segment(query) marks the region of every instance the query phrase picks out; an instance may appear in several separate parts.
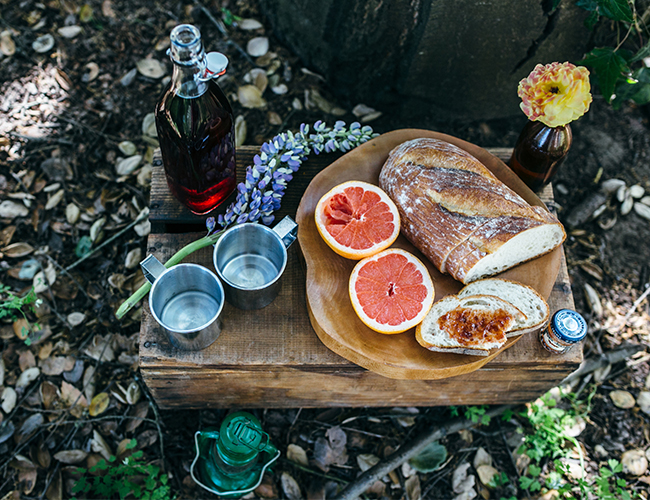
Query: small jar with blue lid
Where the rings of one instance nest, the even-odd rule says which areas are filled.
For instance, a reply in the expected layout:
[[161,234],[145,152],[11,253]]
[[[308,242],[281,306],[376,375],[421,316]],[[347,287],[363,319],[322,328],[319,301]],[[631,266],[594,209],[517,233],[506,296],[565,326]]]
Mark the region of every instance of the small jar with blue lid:
[[556,354],[562,354],[568,351],[574,345],[584,339],[587,333],[587,324],[583,317],[575,311],[567,309],[560,309],[552,317],[547,327],[540,331],[540,343],[549,351]]

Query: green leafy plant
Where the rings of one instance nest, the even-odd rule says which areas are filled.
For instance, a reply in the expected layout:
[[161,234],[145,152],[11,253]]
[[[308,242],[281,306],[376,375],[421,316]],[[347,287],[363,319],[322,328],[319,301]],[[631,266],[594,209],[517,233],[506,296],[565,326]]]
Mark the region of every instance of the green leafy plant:
[[[609,459],[606,466],[600,467],[599,473],[594,479],[592,483],[582,479],[577,480],[575,484],[571,482],[566,483],[557,488],[560,497],[569,500],[576,500],[573,491],[578,487],[582,498],[592,496],[601,500],[630,500],[633,498],[643,498],[635,492],[629,492],[627,482],[618,476],[623,470],[622,464],[614,459]],[[559,459],[555,463],[555,468],[565,474],[565,477],[569,477],[566,464],[563,464]]]
[[[132,494],[134,498],[142,500],[164,500],[171,499],[167,475],[161,474],[160,467],[151,464],[147,464],[142,460],[143,452],[138,450],[118,464],[116,456],[111,456],[108,461],[102,459],[94,466],[88,469],[82,468],[76,469],[82,476],[75,484],[72,489],[73,495],[81,494],[81,498],[117,498],[124,499]],[[133,438],[127,445],[126,449],[133,449],[137,443]]]
[[628,99],[640,104],[650,103],[650,69],[643,64],[643,59],[650,56],[650,44],[647,39],[648,32],[638,14],[634,0],[577,0],[576,5],[590,12],[586,24],[593,29],[602,17],[617,24],[617,32],[616,46],[594,47],[579,63],[591,68],[603,96],[616,110]]
[[228,26],[232,26],[233,24],[238,23],[242,20],[242,18],[234,14],[228,9],[224,7],[221,8],[223,22]]
[[525,436],[524,444],[518,449],[519,453],[524,453],[538,464],[544,457],[554,458],[567,455],[566,442],[576,440],[567,436],[564,429],[574,424],[574,413],[556,407],[556,401],[547,394],[541,398],[541,402],[531,403],[528,413],[524,412],[520,415],[527,418],[533,429],[532,433]]
[[479,423],[479,422],[483,425],[487,425],[491,422],[491,417],[485,414],[488,406],[482,406],[480,407],[468,407],[465,416],[470,420],[475,423]]
[[10,287],[0,283],[0,319],[7,318],[13,321],[19,319],[19,315],[27,322],[27,326],[22,326],[22,335],[27,345],[30,345],[32,340],[29,336],[30,331],[41,329],[37,322],[31,325],[27,317],[27,312],[34,312],[34,306],[38,306],[40,301],[36,296],[33,286],[30,290],[23,298],[16,295],[11,291]]
[[541,484],[539,478],[542,469],[534,464],[531,464],[528,468],[527,475],[519,477],[520,486],[525,490],[532,492],[539,491],[541,488]]

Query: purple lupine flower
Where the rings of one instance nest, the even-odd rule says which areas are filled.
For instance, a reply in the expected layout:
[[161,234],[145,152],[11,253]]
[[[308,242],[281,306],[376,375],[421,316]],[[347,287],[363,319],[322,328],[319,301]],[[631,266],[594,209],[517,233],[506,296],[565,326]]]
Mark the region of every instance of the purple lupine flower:
[[307,159],[310,153],[318,154],[322,152],[347,151],[373,137],[371,126],[362,126],[356,121],[346,130],[344,121],[337,121],[332,129],[320,120],[313,124],[313,133],[309,135],[310,127],[306,124],[301,124],[299,133],[294,134],[290,131],[278,135],[261,146],[260,153],[254,156],[252,165],[247,168],[244,182],[238,183],[236,199],[226,211],[224,215],[219,215],[216,220],[205,221],[209,231],[213,232],[217,224],[224,229],[234,223],[238,224],[243,222],[260,220],[267,225],[274,221],[273,211],[279,209],[288,183],[293,179],[293,174],[298,171],[301,163]]
[[[211,234],[214,230],[216,226],[216,222],[214,217],[208,217],[206,220],[206,225],[208,232],[208,234]],[[221,213],[218,217],[222,217]]]

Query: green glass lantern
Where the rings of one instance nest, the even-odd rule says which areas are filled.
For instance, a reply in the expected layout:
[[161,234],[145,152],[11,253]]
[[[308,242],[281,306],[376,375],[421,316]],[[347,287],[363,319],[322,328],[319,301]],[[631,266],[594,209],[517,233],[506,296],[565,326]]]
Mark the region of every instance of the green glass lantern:
[[236,412],[227,416],[218,430],[209,428],[195,433],[196,456],[190,470],[193,480],[203,488],[224,498],[237,498],[255,489],[261,482],[265,471],[281,454],[269,441],[268,433],[263,432],[259,420],[248,412]]

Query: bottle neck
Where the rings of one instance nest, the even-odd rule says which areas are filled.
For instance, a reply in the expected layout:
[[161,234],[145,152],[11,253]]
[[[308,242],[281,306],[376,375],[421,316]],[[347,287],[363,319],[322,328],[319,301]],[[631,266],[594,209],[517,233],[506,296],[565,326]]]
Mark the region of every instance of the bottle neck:
[[204,70],[199,64],[193,65],[178,64],[175,60],[171,80],[171,87],[174,93],[180,97],[188,99],[199,97],[207,91],[208,87],[208,81],[202,80]]
[[171,85],[175,94],[185,98],[193,98],[201,96],[206,92],[208,85],[205,76],[207,65],[206,55],[204,51],[199,30],[195,26],[184,24],[174,28],[170,36],[170,56],[173,63],[173,69]]

